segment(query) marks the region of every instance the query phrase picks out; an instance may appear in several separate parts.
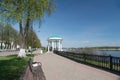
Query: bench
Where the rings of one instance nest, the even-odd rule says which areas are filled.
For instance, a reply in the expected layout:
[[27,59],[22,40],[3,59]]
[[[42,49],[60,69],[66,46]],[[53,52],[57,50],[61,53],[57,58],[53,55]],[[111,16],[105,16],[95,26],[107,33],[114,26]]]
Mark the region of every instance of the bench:
[[40,62],[32,62],[32,60],[30,59],[26,68],[23,73],[18,80],[46,80],[45,75],[44,77],[44,73],[41,67],[42,66]]

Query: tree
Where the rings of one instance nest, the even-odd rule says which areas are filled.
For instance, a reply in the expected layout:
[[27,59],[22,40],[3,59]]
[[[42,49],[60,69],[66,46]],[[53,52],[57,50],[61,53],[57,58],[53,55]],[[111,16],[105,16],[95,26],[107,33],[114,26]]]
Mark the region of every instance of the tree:
[[[18,31],[14,29],[11,25],[8,24],[4,26],[2,25],[4,24],[0,23],[0,40],[9,46],[7,48],[9,47],[10,49],[12,40],[14,43],[15,44],[19,44],[20,40],[18,40],[19,35]],[[1,46],[2,47],[2,43]],[[6,48],[6,45],[5,46]],[[1,49],[2,49],[3,48],[1,48]]]
[[3,29],[4,28],[1,22],[0,24],[0,40],[2,40],[2,37]]
[[[25,43],[28,33],[30,27],[34,22],[35,21],[39,21],[40,24],[43,17],[46,13],[47,13],[49,16],[54,9],[55,9],[55,5],[53,0],[0,0],[0,13],[1,15],[6,15],[8,22],[15,22],[19,23],[20,33],[21,38],[22,36],[21,44],[21,48],[24,48],[25,47]],[[0,16],[2,17],[4,16]]]
[[33,48],[40,48],[41,46],[40,40],[39,39],[34,30],[33,32],[33,29],[29,29],[28,33],[25,44],[27,48],[30,46]]
[[7,45],[8,43],[8,47],[11,47],[11,45],[10,45],[13,40],[14,44],[19,44],[20,40],[18,40],[19,35],[18,31],[14,29],[11,25],[7,24],[4,28],[4,33],[3,31],[4,36],[4,40]]
[[2,23],[0,23],[0,34],[1,38],[0,36],[1,43],[0,47],[1,45],[1,50],[3,47],[2,43],[3,41],[3,32],[4,28]]

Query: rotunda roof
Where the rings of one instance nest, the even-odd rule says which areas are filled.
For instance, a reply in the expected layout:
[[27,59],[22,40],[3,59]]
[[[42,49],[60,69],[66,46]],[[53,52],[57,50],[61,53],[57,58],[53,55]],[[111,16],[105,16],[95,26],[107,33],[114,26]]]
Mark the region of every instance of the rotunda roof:
[[47,39],[62,39],[62,38],[56,35],[52,36],[51,36]]

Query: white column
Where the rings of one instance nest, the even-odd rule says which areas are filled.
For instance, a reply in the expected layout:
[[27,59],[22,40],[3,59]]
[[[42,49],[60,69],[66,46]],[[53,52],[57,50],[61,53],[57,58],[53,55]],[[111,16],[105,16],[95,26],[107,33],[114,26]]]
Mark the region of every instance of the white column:
[[58,47],[59,41],[57,41],[57,49],[59,52],[59,45]]
[[56,48],[57,51],[57,41],[55,42]]
[[49,51],[49,46],[50,48],[49,40],[48,42],[48,53]]
[[60,52],[61,50],[61,39],[60,41]]
[[61,39],[60,47],[60,51],[62,51],[62,41]]
[[57,51],[57,40],[55,43],[56,47],[55,47]]
[[55,42],[53,40],[53,47],[54,45],[53,52],[55,47]]
[[54,42],[55,48],[56,51],[56,41]]
[[58,45],[58,49],[60,52],[60,39]]
[[54,49],[54,44],[52,40],[52,52]]
[[53,52],[55,48],[55,41],[53,41]]

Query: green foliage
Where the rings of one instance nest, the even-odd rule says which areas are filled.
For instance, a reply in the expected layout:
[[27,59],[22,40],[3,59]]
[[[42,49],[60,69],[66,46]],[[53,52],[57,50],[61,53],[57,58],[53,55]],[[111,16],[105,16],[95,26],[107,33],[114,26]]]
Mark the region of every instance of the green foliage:
[[41,46],[40,40],[39,39],[35,32],[34,33],[33,29],[29,29],[28,34],[26,39],[26,43],[27,49],[30,45],[32,48],[40,48]]
[[[11,25],[8,25],[9,24],[5,25],[4,28],[2,24],[0,25],[0,35],[1,37],[0,37],[0,40],[3,40],[5,43],[10,43],[12,40],[15,44],[20,44],[20,41],[18,37],[19,37],[19,34],[18,31],[14,29]],[[2,37],[3,34],[3,37]],[[2,39],[3,38],[3,39]]]
[[[11,43],[12,40],[15,44],[20,44],[21,37],[18,31],[14,29],[11,25],[7,25],[3,27],[2,23],[0,26],[0,36],[2,36],[3,34],[3,41],[5,41],[5,43]],[[41,46],[40,40],[38,38],[35,32],[31,29],[30,28],[28,35],[26,39],[26,43],[25,46],[28,46],[26,47],[31,46],[34,48],[40,48]],[[0,37],[0,41],[1,39],[2,37]],[[3,29],[3,33],[2,31]]]
[[81,48],[80,51],[81,53],[86,54],[95,54],[95,50],[91,48]]
[[3,30],[3,26],[0,22],[0,39],[1,41]]
[[47,52],[47,48],[46,47],[42,47],[43,53],[46,53]]
[[[32,26],[35,20],[36,21],[37,19],[37,23],[38,21],[40,25],[41,23],[41,21],[44,15],[45,14],[47,13],[48,15],[52,13],[51,12],[55,9],[55,5],[53,0],[1,0],[0,3],[0,18],[2,19],[6,17],[7,22],[11,23],[16,22],[20,23],[19,24],[20,30],[20,34],[22,39],[21,42],[21,47],[24,47],[25,41],[26,43],[26,38],[28,34],[28,29],[29,31],[30,26]],[[33,27],[35,27],[34,25]]]
[[91,48],[98,49],[120,49],[120,46],[102,46],[98,47],[93,47]]
[[6,25],[4,28],[4,34],[3,32],[4,36],[4,40],[8,43],[12,41],[16,42],[14,43],[19,43],[20,42],[17,37],[19,36],[19,35],[18,31],[14,29],[11,25]]

